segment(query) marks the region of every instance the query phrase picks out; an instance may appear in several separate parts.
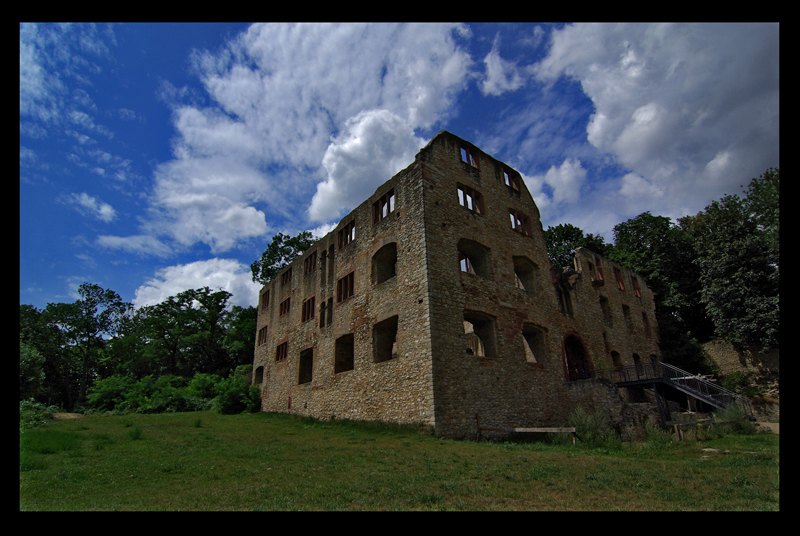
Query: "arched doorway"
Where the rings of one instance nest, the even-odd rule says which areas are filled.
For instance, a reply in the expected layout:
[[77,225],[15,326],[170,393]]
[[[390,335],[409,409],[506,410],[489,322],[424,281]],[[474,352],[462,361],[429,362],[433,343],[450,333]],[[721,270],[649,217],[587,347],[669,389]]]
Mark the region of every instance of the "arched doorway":
[[564,342],[564,349],[567,371],[567,375],[568,381],[574,381],[593,377],[593,370],[587,354],[581,341],[576,335],[568,335]]

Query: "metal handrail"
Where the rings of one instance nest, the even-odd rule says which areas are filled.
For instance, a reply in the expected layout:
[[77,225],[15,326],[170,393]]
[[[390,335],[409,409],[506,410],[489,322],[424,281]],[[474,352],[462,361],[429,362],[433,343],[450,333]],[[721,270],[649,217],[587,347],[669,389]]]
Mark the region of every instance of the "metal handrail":
[[698,375],[687,372],[672,365],[660,362],[649,362],[610,369],[590,370],[582,372],[580,379],[604,379],[616,384],[623,383],[655,381],[665,382],[716,407],[723,408],[733,404],[739,407],[749,416],[753,415],[751,403],[747,398],[713,383]]

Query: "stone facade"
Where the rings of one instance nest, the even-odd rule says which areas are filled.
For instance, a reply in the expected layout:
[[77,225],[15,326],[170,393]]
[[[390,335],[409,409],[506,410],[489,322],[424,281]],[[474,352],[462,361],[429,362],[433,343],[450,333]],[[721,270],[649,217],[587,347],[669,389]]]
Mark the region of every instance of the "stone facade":
[[620,397],[605,385],[584,381],[594,370],[659,358],[653,295],[640,277],[590,251],[578,249],[572,269],[551,269],[538,210],[519,173],[466,141],[442,131],[416,155],[415,162],[378,188],[375,193],[261,290],[252,381],[261,386],[263,410],[294,413],[321,418],[340,418],[428,424],[445,437],[475,437],[477,417],[483,427],[560,426],[576,406],[607,407]]

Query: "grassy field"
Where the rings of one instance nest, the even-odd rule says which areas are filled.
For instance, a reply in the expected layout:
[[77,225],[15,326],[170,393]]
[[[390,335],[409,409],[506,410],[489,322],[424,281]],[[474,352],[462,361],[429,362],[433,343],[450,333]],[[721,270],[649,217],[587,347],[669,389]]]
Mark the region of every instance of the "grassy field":
[[88,415],[76,420],[56,420],[20,434],[20,511],[275,511],[279,510],[342,511],[409,511],[432,510],[469,511],[695,511],[775,511],[779,509],[779,436],[768,434],[726,436],[712,440],[631,444],[609,450],[564,442],[491,443],[437,439],[419,428],[347,422],[322,422],[268,413],[225,415],[207,412],[112,416]]

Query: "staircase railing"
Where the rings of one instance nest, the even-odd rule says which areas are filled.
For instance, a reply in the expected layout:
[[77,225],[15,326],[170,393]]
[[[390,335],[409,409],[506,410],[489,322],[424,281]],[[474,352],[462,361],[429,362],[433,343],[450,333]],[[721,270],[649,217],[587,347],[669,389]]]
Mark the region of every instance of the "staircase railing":
[[750,401],[745,397],[722,387],[698,375],[693,374],[668,364],[659,362],[650,362],[635,365],[592,371],[586,375],[597,379],[605,379],[616,384],[648,383],[657,381],[665,383],[689,395],[720,409],[724,409],[731,405],[738,406],[748,417],[753,418],[753,411]]

